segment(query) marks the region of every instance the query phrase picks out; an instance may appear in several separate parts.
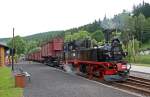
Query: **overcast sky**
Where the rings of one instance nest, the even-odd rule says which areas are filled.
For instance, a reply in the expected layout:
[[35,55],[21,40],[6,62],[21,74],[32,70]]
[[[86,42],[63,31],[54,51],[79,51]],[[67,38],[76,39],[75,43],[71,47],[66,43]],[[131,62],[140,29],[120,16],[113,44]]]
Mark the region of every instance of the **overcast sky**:
[[[97,20],[100,18],[102,20],[106,13],[107,17],[113,17],[115,13],[116,14],[121,13],[123,9],[130,11],[132,10],[134,4],[136,5],[143,1],[143,0],[0,0],[0,38],[9,37],[13,36],[12,35],[12,28],[15,27],[15,35],[25,36],[41,32],[51,31],[58,30],[64,30],[90,23],[94,21],[95,19]],[[144,0],[146,2],[150,2],[150,0]]]

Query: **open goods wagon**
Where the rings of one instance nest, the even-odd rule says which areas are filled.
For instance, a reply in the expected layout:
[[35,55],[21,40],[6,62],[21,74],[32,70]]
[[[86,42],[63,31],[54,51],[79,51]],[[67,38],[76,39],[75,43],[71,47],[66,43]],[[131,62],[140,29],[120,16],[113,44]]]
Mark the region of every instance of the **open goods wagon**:
[[44,63],[50,66],[58,66],[60,61],[61,56],[63,49],[63,43],[64,43],[62,38],[57,38],[53,39],[50,41],[46,43],[41,46],[41,57],[44,58]]

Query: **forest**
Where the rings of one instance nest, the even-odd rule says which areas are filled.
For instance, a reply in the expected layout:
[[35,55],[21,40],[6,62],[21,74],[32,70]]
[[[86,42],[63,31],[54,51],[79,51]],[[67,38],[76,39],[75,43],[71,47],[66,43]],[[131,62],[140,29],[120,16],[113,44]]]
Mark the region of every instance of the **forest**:
[[[64,37],[65,41],[69,41],[82,39],[87,38],[91,40],[93,44],[99,45],[103,45],[106,41],[109,42],[114,38],[118,38],[122,41],[123,47],[127,52],[128,50],[128,56],[127,60],[133,62],[137,63],[150,64],[150,54],[144,55],[146,54],[144,54],[140,52],[149,51],[150,49],[150,11],[149,13],[150,8],[150,4],[145,2],[143,2],[136,6],[133,6],[133,8],[132,12],[127,12],[129,11],[124,10],[120,13],[116,15],[115,14],[113,18],[107,18],[107,14],[103,19],[96,20],[92,23],[87,24],[80,27],[70,29],[63,31],[54,31],[44,32],[37,34],[25,37],[16,36],[15,39],[15,43],[16,53],[17,55],[26,54],[34,51],[41,48],[38,48],[45,42],[46,42],[55,37]],[[10,38],[6,38],[8,39],[0,39],[0,41],[7,42],[8,46],[12,47],[12,43]],[[111,30],[111,32],[109,33],[109,40],[106,40],[106,35],[107,37],[108,33],[106,33],[106,30]]]

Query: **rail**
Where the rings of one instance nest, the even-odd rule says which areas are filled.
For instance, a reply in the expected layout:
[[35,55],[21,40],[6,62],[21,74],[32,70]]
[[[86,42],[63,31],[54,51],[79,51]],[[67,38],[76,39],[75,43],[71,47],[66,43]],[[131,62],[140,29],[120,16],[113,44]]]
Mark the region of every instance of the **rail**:
[[[123,82],[111,82],[101,81],[96,77],[95,76],[92,80],[102,83],[108,85],[116,87],[120,89],[127,90],[128,91],[137,93],[142,95],[147,96],[149,97],[150,95],[150,80],[141,78],[139,77],[129,76],[128,80]],[[78,73],[80,74],[76,74],[83,77],[88,78],[88,76],[86,75],[81,74],[83,73]]]

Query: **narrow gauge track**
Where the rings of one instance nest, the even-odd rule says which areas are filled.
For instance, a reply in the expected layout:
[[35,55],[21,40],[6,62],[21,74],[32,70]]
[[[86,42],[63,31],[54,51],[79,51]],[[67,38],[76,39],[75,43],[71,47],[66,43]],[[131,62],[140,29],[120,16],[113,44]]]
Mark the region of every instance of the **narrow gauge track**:
[[112,85],[126,90],[135,92],[143,95],[150,96],[150,80],[137,77],[131,76],[129,76],[128,80],[124,82],[112,82],[115,84],[112,84]]
[[[108,85],[116,87],[120,89],[126,90],[132,92],[137,93],[142,95],[147,96],[149,97],[150,95],[150,80],[137,77],[131,76],[129,76],[128,80],[124,82],[107,82],[99,80],[97,77],[93,77],[92,81],[93,80],[101,83]],[[76,74],[83,77],[88,78],[88,76],[86,75],[81,74],[83,73],[78,73],[80,74]]]

